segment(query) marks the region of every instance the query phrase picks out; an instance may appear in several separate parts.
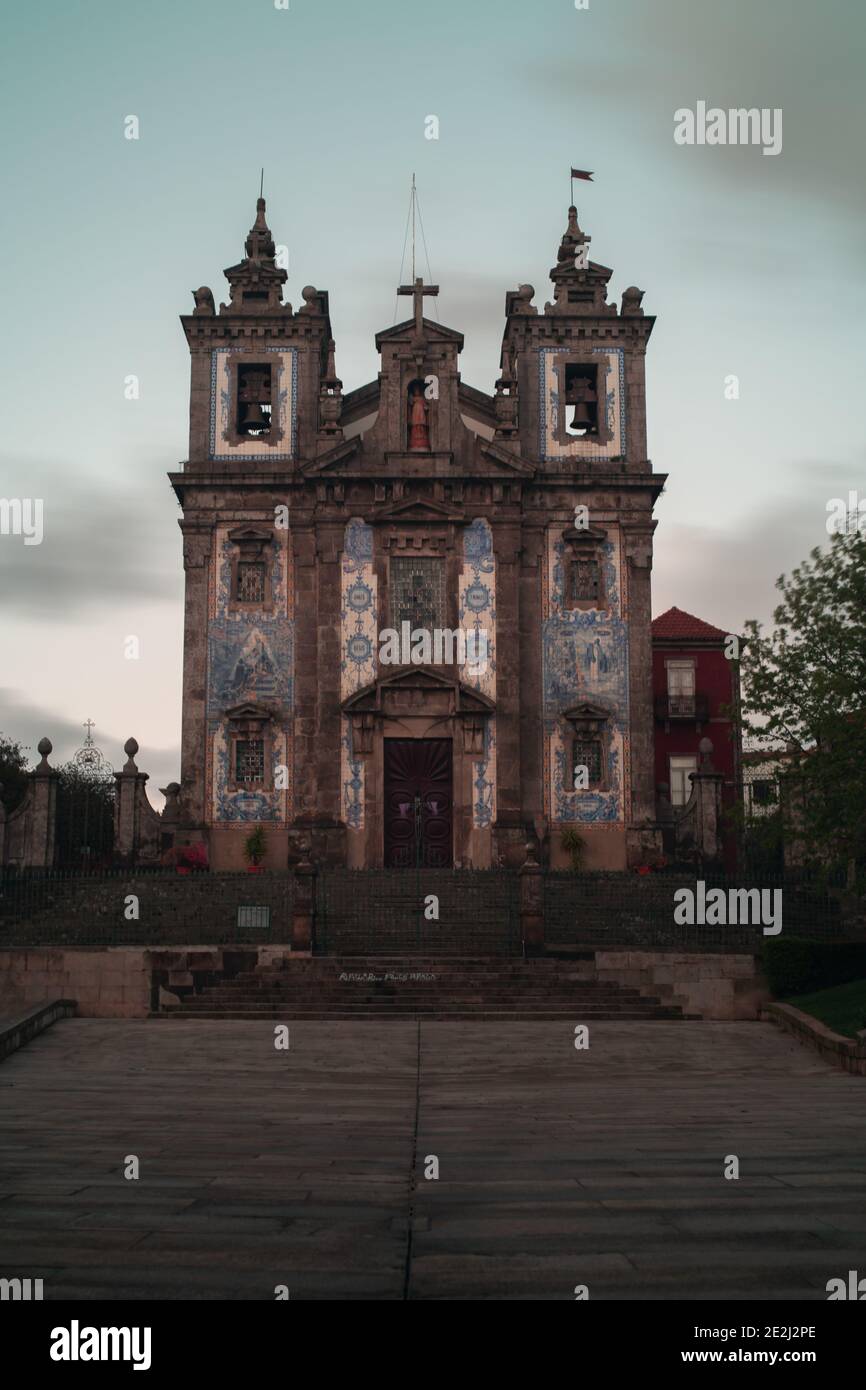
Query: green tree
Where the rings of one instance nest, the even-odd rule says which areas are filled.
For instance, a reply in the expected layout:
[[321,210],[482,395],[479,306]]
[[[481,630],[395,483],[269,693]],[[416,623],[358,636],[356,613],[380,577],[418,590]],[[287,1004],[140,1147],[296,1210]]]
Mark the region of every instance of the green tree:
[[16,808],[24,797],[28,782],[27,774],[28,762],[26,752],[19,743],[0,732],[0,785],[2,785],[2,801],[8,812]]
[[816,548],[802,564],[776,582],[782,598],[773,615],[773,630],[766,635],[757,621],[748,622],[741,664],[744,691],[743,712],[750,738],[757,744],[787,751],[781,783],[786,834],[793,833],[811,859],[825,866],[857,864],[860,875],[866,872],[866,533],[851,530],[835,535],[825,549]]

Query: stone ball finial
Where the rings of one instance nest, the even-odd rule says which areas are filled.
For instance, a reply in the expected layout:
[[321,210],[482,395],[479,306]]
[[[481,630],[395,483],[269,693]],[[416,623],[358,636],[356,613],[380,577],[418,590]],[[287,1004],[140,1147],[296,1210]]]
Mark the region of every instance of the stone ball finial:
[[622,314],[644,315],[641,303],[645,293],[636,286],[631,286],[624,290],[622,297]]
[[320,308],[318,300],[319,292],[315,286],[307,285],[303,287],[301,292],[304,303],[300,311],[302,313],[318,313]]
[[699,752],[702,754],[712,754],[714,747],[712,740],[705,736],[699,742]]
[[53,751],[53,745],[50,739],[44,736],[39,742],[37,746],[37,750],[44,759]]
[[130,737],[124,744],[124,751],[129,758],[134,758],[139,750],[139,745],[137,741],[134,737]]

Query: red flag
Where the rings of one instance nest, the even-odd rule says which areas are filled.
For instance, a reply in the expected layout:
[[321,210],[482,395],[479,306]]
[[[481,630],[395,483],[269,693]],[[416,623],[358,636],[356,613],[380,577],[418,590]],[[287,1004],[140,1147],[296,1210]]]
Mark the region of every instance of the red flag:
[[583,171],[573,168],[571,170],[571,179],[581,179],[592,182],[593,178],[592,172]]

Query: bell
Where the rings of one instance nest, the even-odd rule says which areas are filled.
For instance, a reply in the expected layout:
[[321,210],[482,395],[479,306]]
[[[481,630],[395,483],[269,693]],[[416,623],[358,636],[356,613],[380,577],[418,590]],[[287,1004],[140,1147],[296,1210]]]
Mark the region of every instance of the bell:
[[244,411],[244,418],[243,423],[245,428],[251,430],[264,430],[269,429],[270,420],[263,412],[259,403],[245,404]]
[[588,428],[593,424],[591,415],[587,405],[584,400],[575,405],[574,413],[571,424],[573,429]]

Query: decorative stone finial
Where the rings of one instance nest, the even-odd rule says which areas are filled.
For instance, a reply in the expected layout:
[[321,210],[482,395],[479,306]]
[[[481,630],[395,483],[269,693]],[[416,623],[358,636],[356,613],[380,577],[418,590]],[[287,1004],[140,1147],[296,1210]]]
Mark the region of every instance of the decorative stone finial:
[[215,313],[215,303],[213,294],[211,290],[208,286],[203,286],[196,290],[192,291],[195,303],[194,314],[200,316],[204,315],[213,316]]
[[127,756],[127,763],[124,765],[123,772],[137,772],[137,768],[134,760],[136,755],[139,750],[139,745],[137,741],[134,737],[130,737],[124,745],[124,751]]
[[645,292],[635,286],[631,286],[623,291],[622,299],[621,314],[624,316],[643,316],[644,312],[641,306],[642,301]]

